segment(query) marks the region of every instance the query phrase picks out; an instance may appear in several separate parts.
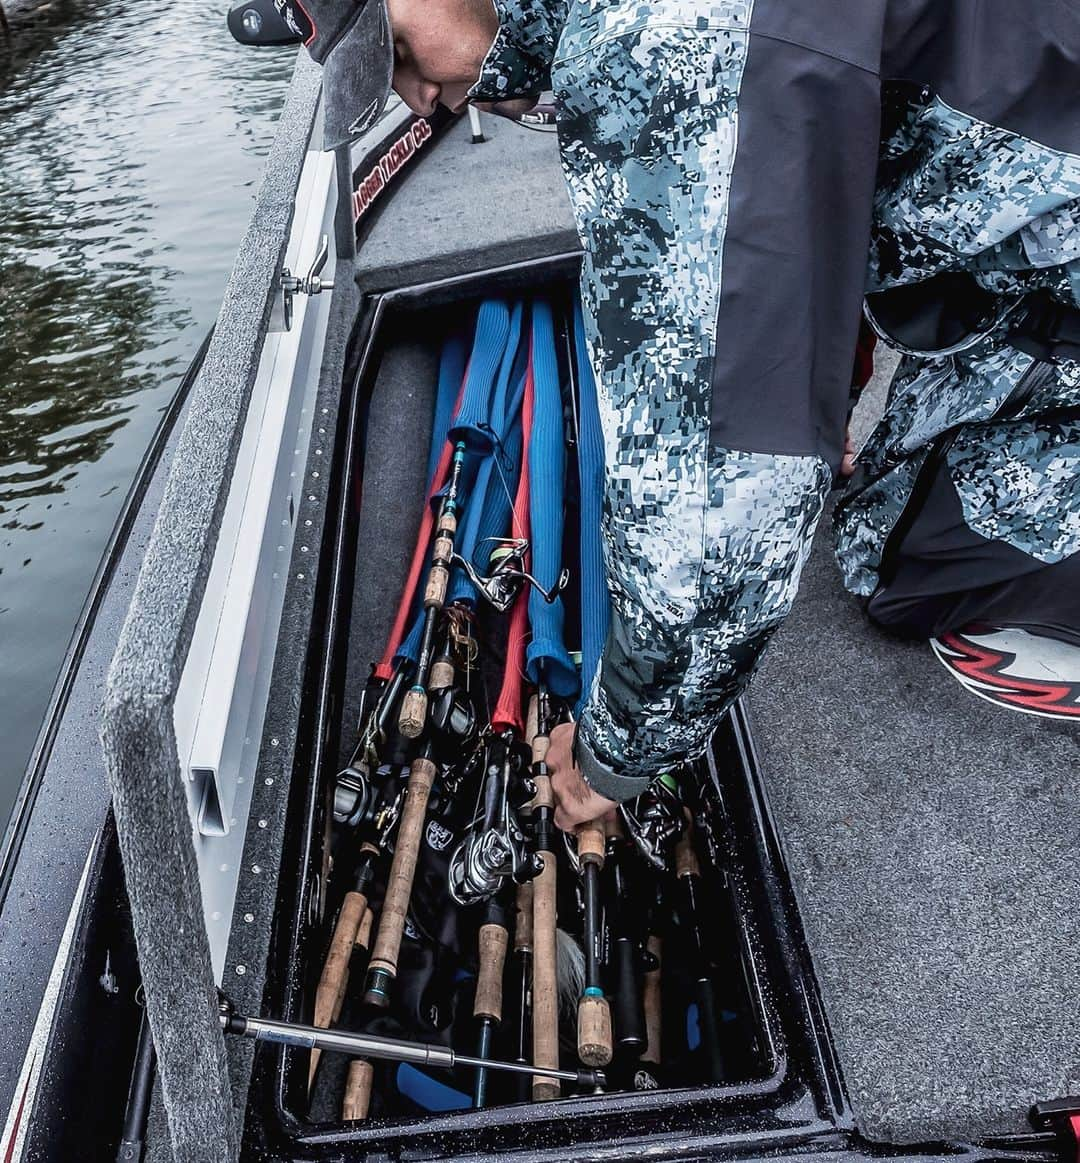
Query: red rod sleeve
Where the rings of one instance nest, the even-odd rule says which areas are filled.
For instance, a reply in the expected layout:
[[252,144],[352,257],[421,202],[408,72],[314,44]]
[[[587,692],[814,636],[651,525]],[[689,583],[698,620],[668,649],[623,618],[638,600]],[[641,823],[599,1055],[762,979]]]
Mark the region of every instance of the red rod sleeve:
[[[525,585],[518,594],[511,612],[505,666],[501,691],[491,719],[492,727],[497,731],[512,729],[522,737],[524,733],[524,681],[525,649],[528,632],[528,610],[529,588]],[[529,479],[528,456],[524,454],[514,505],[513,533],[515,537],[529,538]],[[534,394],[532,362],[530,353],[522,409],[523,448],[528,448],[532,425]],[[525,568],[529,569],[529,557],[526,553]]]

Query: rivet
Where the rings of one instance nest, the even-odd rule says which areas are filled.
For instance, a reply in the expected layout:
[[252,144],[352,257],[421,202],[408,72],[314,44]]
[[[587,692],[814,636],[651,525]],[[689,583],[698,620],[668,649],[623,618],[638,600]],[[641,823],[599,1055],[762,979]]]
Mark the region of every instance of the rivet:
[[254,915],[251,913],[247,913],[243,916],[246,923],[252,923],[254,920]]
[[313,478],[318,479],[320,475],[318,471],[317,470],[312,472],[312,474],[311,474]]
[[315,451],[315,455],[317,456],[321,456],[322,454],[322,450],[320,449],[316,449]]
[[321,435],[325,435],[326,431],[326,429],[322,427],[318,428],[318,433]]
[[304,523],[306,527],[310,527],[313,523],[312,519],[306,519]]
[[302,553],[306,553],[309,551],[307,546],[303,544],[300,548]]
[[256,864],[252,866],[252,871],[255,875],[261,873],[261,867]]
[[312,494],[308,496],[308,500],[312,502],[315,502],[317,498],[314,494]]
[[243,965],[237,965],[235,971],[237,975],[242,976],[246,973],[246,967]]
[[323,415],[328,414],[328,408],[325,407],[321,409]]
[[305,575],[302,573],[298,573],[297,576],[298,580],[304,580]]
[[271,737],[271,746],[275,746],[275,747],[279,745],[279,739],[276,737]]
[[266,786],[272,786],[275,780],[271,777],[266,777],[264,781]]
[[260,819],[258,822],[258,828],[267,828],[267,819]]

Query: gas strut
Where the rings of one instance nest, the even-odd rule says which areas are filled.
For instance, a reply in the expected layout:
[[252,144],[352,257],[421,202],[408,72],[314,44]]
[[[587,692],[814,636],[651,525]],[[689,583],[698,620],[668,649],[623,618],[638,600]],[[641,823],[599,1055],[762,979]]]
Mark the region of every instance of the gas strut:
[[148,1118],[155,1063],[155,1052],[146,1011],[144,1007],[141,1017],[135,1062],[132,1073],[124,1119],[121,1139],[116,1158],[118,1163],[138,1163],[142,1156]]
[[[322,1030],[315,1027],[271,1019],[249,1017],[236,1013],[228,1002],[223,1001],[220,1016],[221,1024],[225,1032],[257,1041],[344,1054],[356,1057],[374,1058],[448,1069],[463,1066],[521,1074],[533,1074],[532,1065],[486,1059],[458,1053],[451,1048],[338,1030]],[[554,1076],[587,1089],[606,1086],[606,1079],[601,1071],[587,1069],[576,1071],[548,1071]]]

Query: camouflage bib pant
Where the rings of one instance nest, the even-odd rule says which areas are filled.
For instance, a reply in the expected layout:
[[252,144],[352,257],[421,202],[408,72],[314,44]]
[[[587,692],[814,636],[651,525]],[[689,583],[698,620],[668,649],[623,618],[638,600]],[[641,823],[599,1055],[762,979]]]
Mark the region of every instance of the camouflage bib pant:
[[[870,255],[869,289],[886,293],[948,273],[973,282],[995,309],[1040,286],[1071,303],[1080,245],[1078,168],[1080,19],[1068,0],[1041,0],[1030,15],[1008,0],[579,0],[496,0],[502,25],[473,95],[493,99],[538,89],[549,73],[559,106],[563,165],[585,253],[581,285],[592,362],[598,379],[607,461],[604,540],[614,614],[607,647],[579,725],[578,757],[589,784],[606,796],[627,799],[670,763],[700,751],[719,717],[744,686],[770,634],[789,611],[822,505],[840,460],[853,356]],[[1044,419],[1077,399],[1077,367],[1062,363],[1001,420],[992,420],[1035,361],[1009,344],[1009,320],[990,309],[986,337],[962,354],[910,358],[901,370],[857,487],[838,522],[838,551],[847,584],[860,594],[873,592],[884,546],[936,436],[949,428],[948,463],[972,528],[988,537],[1004,537],[1042,562],[1076,551],[1080,518],[1076,422]]]

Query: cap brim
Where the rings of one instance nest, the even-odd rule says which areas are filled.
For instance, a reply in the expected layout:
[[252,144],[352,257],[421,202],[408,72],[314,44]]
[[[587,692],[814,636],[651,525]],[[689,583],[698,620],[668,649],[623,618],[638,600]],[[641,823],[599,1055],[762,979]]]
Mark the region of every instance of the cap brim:
[[363,134],[381,116],[391,89],[394,55],[386,0],[367,0],[349,29],[327,56],[323,70],[324,150],[330,150]]

